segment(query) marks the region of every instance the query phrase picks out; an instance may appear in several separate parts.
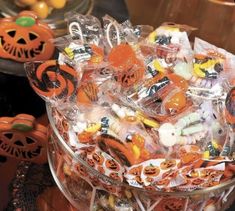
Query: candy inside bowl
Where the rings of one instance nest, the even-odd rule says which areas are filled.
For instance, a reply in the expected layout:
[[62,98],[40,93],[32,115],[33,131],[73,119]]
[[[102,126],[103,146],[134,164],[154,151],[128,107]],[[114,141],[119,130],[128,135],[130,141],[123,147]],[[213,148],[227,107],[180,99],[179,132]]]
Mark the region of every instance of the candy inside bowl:
[[[67,198],[77,209],[94,210],[104,209],[111,210],[165,210],[188,210],[202,208],[205,210],[212,208],[215,210],[223,210],[229,206],[233,200],[233,189],[235,180],[233,179],[212,187],[207,187],[200,190],[189,191],[188,190],[178,190],[171,192],[158,191],[155,187],[147,186],[144,188],[133,187],[134,183],[130,185],[123,181],[119,181],[116,170],[120,167],[113,159],[110,166],[105,166],[105,170],[97,163],[102,163],[102,154],[99,150],[95,150],[91,147],[87,149],[91,155],[90,160],[85,161],[83,156],[79,156],[67,145],[68,141],[66,133],[67,126],[63,118],[54,109],[47,105],[47,110],[51,125],[51,137],[48,152],[48,159],[53,176],[58,186]],[[165,167],[170,164],[172,166],[173,160],[158,159],[161,160]],[[153,175],[156,168],[150,165],[145,170]],[[101,171],[110,171],[110,169],[115,173],[111,178]],[[196,177],[193,183],[198,185],[203,181]],[[167,179],[159,181],[159,185],[167,183]],[[138,169],[133,169],[133,175],[138,175]],[[203,170],[199,173],[203,174]],[[197,174],[196,171],[192,173]],[[108,159],[109,157],[103,158]],[[105,160],[104,163],[108,162]],[[208,175],[207,182],[209,177]]]
[[49,144],[48,157],[52,173],[59,187],[72,204],[79,209],[94,210],[201,210],[223,210],[226,202],[232,195],[234,187],[234,86],[234,56],[226,51],[197,38],[192,51],[184,26],[168,24],[162,25],[147,36],[143,26],[132,26],[129,21],[120,24],[108,16],[104,16],[104,30],[96,17],[75,14],[67,18],[70,35],[58,38],[54,42],[61,52],[58,60],[30,63],[24,65],[32,88],[47,102],[47,109],[51,127],[50,131],[51,139]]

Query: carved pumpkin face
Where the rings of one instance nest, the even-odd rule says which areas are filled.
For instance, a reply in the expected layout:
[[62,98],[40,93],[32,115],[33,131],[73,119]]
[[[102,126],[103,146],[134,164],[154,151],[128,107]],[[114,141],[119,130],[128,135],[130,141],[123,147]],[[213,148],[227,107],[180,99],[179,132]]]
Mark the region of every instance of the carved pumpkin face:
[[115,173],[114,172],[110,173],[109,177],[115,180],[120,181],[121,181],[121,179],[118,174],[119,173]]
[[164,198],[166,199],[162,199],[158,205],[156,206],[154,210],[157,211],[157,210],[166,211],[182,211],[184,208],[185,203],[185,199],[181,198]]
[[77,169],[80,175],[84,177],[86,177],[88,174],[86,169],[83,165],[79,165],[78,163],[77,168]]
[[92,167],[96,166],[95,165],[94,160],[92,159],[87,159],[87,163]]
[[116,161],[112,160],[107,160],[105,163],[105,164],[107,168],[115,171],[119,171],[119,166]]
[[20,114],[15,117],[0,117],[0,154],[22,160],[32,161],[38,163],[43,163],[47,161],[46,153],[47,137],[47,129],[45,126],[35,123],[34,122],[35,118],[33,116],[24,114]]
[[162,179],[160,180],[155,182],[155,185],[160,186],[167,186],[170,182],[170,180],[168,179]]
[[129,174],[136,175],[136,176],[140,176],[142,171],[143,166],[141,164],[140,166],[134,167],[129,170]]
[[218,185],[219,185],[219,181],[213,180],[214,179],[210,179],[206,181],[203,185],[203,187],[212,187]]
[[203,179],[197,178],[195,179],[193,179],[191,183],[193,185],[199,185],[203,183],[205,181]]
[[102,165],[104,161],[104,157],[103,156],[96,153],[95,152],[92,156],[93,160],[99,165]]
[[147,176],[156,176],[160,173],[160,169],[158,167],[154,166],[146,166],[144,169],[144,174]]
[[21,62],[40,60],[46,60],[51,58],[53,54],[54,50],[54,46],[49,40],[53,38],[53,34],[51,29],[46,25],[37,20],[37,16],[33,13],[28,11],[22,11],[18,16],[10,18],[5,18],[0,21],[0,57],[10,59]]
[[171,168],[175,167],[176,165],[176,161],[174,160],[167,160],[163,162],[160,164],[161,169],[165,170]]
[[181,161],[183,165],[192,163],[196,161],[201,158],[201,155],[198,153],[193,152],[189,152],[185,154],[181,157]]

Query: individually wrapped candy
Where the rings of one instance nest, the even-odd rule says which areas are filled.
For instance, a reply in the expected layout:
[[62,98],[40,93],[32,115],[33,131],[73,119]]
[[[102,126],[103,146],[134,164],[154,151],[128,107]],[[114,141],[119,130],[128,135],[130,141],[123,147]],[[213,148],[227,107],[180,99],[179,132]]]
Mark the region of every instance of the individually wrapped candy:
[[104,57],[103,49],[93,44],[85,43],[80,42],[82,41],[77,40],[73,40],[71,36],[67,35],[66,36],[57,38],[53,40],[54,45],[58,48],[60,52],[62,52],[69,62],[80,67],[84,69],[84,68],[88,69],[92,68],[96,66],[102,62]]
[[25,69],[31,85],[37,94],[47,101],[56,103],[54,102],[58,101],[63,102],[69,101],[70,97],[74,97],[79,81],[80,76],[78,72],[72,67],[66,64],[59,64],[57,60],[47,60],[49,61],[31,63],[29,62],[25,64]]
[[183,185],[178,187],[181,190],[191,190],[198,189],[206,187],[211,187],[219,184],[221,178],[224,172],[225,168],[225,163],[220,163],[222,164],[217,164],[217,165],[204,168],[193,169],[189,171],[183,172],[183,176],[184,176],[187,182],[187,183]]
[[218,82],[219,76],[220,74],[221,78],[225,78],[223,77],[229,78],[225,76],[230,70],[231,72],[231,68],[235,63],[235,56],[228,52],[209,43],[198,38],[195,38],[194,47],[194,52],[195,52],[193,64],[193,76],[190,80],[192,84],[196,86],[208,88],[210,88]]
[[129,184],[133,186],[138,187],[148,186],[150,185],[160,189],[162,188],[178,186],[184,182],[182,179],[176,176],[176,178],[172,177],[172,175],[175,175],[177,168],[178,163],[181,161],[173,159],[172,160],[158,159],[154,159],[150,160],[149,160],[137,165],[134,165],[128,169],[126,174],[125,175],[126,178]]
[[[233,163],[234,155],[234,81],[233,70],[235,62],[233,55],[201,40],[196,38],[193,53],[187,34],[187,28],[178,25],[164,24],[146,36],[147,31],[151,28],[144,26],[134,26],[128,21],[120,24],[108,15],[104,17],[104,32],[100,23],[95,17],[74,14],[67,17],[70,34],[54,41],[60,52],[59,61],[50,61],[35,63],[27,66],[27,72],[32,86],[38,94],[54,105],[53,117],[59,133],[76,155],[83,159],[84,163],[80,165],[74,158],[72,171],[86,180],[94,189],[109,191],[117,196],[120,188],[104,182],[89,174],[85,168],[89,167],[117,182],[126,182],[130,185],[149,190],[174,191],[189,191],[213,186],[234,177],[235,168]],[[151,209],[165,205],[165,200],[159,199],[158,203],[151,205]],[[120,205],[113,203],[112,209],[122,207],[124,202]],[[179,206],[187,206],[187,202],[182,200]],[[133,194],[137,201],[138,196]],[[125,205],[131,206],[129,202]],[[82,165],[86,163],[90,166]]]
[[128,98],[129,103],[131,101],[137,108],[150,116],[155,118],[160,121],[162,121],[171,115],[177,114],[190,104],[190,102],[186,95],[187,86],[187,81],[181,77],[174,74],[166,74],[159,72],[154,73],[148,69],[145,80],[136,86],[124,93]]
[[83,15],[72,12],[70,12],[65,14],[65,19],[67,22],[69,34],[71,35],[73,40],[78,40],[82,43],[87,43],[97,45],[97,46],[101,44],[102,34],[102,29],[100,21],[95,17],[91,15]]
[[93,168],[97,170],[99,172],[113,179],[121,182],[123,181],[123,177],[124,169],[120,164],[109,155],[101,150],[97,147],[93,147],[92,146],[88,147],[83,147],[77,151],[75,153],[80,156]]
[[154,56],[156,60],[157,59],[160,64],[162,68],[165,68],[172,69],[176,64],[181,63],[187,63],[191,62],[192,58],[192,51],[190,43],[186,32],[180,30],[179,26],[175,25],[163,25],[159,27],[149,35],[145,42],[141,42],[140,46],[141,50],[144,55],[149,55]]

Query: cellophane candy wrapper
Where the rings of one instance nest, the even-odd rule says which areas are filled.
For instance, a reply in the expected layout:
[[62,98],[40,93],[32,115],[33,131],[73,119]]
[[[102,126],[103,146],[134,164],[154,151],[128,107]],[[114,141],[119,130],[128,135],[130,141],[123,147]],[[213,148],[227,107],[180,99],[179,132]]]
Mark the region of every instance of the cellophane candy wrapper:
[[102,29],[100,21],[95,17],[91,15],[83,15],[72,12],[70,12],[65,14],[65,19],[67,22],[68,29],[69,33],[72,37],[73,40],[79,40],[82,42],[80,43],[85,43],[94,44],[98,46],[102,45],[102,37],[103,37],[102,33]]
[[57,60],[50,60],[43,62],[31,62],[25,63],[26,74],[32,87],[36,93],[40,96],[46,101],[51,103],[55,105],[66,103],[72,101],[74,97],[79,83],[81,78],[82,73],[72,65],[65,63],[61,63]]
[[159,63],[161,67],[169,69],[174,70],[174,66],[180,63],[190,63],[192,59],[192,50],[191,45],[188,38],[187,32],[180,29],[182,29],[181,25],[174,25],[164,24],[159,27],[151,33],[149,35],[145,40],[140,43],[140,48],[142,53],[146,56],[151,56],[155,58]]
[[[188,38],[188,33],[194,29],[186,26],[166,23],[154,30],[147,26],[134,26],[128,21],[119,23],[111,17],[106,15],[103,19],[103,29],[99,20],[92,16],[86,16],[72,13],[66,16],[69,34],[53,41],[60,51],[59,61],[33,63],[25,66],[31,85],[38,94],[51,103],[54,110],[53,115],[57,128],[68,146],[93,169],[111,179],[137,187],[149,190],[174,191],[190,191],[215,186],[234,177],[234,138],[235,118],[234,93],[235,77],[233,72],[235,68],[234,55],[196,37],[193,50]],[[73,162],[73,171],[83,174],[82,168],[75,160]],[[84,176],[90,185],[96,180]],[[108,190],[100,182],[97,189]]]
[[212,87],[219,83],[225,78],[229,81],[230,81],[229,77],[228,77],[230,74],[233,78],[231,71],[233,70],[235,62],[235,56],[232,54],[223,49],[217,47],[209,43],[198,38],[196,38],[194,44],[194,51],[195,53],[193,61],[193,74],[191,79],[190,80],[191,84],[199,87],[214,88]]

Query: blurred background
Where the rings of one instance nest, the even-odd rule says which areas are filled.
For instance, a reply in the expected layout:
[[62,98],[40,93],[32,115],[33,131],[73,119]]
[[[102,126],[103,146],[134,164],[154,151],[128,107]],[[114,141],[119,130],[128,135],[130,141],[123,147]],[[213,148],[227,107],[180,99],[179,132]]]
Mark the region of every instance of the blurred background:
[[194,31],[191,35],[191,39],[197,36],[210,42],[231,52],[235,53],[235,44],[234,40],[235,36],[235,4],[233,0],[147,0],[126,0],[126,4],[127,4],[131,21],[135,24],[147,24],[151,25],[155,27],[159,26],[162,22],[174,22],[180,24],[186,24],[198,28],[198,30]]

